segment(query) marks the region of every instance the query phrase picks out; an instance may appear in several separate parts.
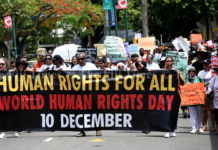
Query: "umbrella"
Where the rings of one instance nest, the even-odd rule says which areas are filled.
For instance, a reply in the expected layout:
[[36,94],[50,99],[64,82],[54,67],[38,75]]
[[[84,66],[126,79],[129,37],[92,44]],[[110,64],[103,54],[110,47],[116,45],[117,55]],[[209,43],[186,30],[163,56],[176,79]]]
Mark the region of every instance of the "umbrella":
[[64,61],[69,61],[71,60],[74,55],[75,57],[76,51],[77,53],[77,48],[82,46],[78,45],[72,44],[66,44],[61,46],[60,46],[55,49],[52,55],[52,57],[56,55],[60,55],[62,57]]

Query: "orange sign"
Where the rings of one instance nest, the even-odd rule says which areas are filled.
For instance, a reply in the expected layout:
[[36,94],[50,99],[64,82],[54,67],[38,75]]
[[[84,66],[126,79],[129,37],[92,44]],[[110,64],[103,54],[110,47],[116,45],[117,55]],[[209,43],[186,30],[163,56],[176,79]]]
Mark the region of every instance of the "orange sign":
[[141,48],[145,48],[143,49],[145,50],[155,49],[155,37],[146,37],[144,38],[139,38],[138,41],[138,45],[139,49]]
[[181,106],[196,105],[204,104],[205,103],[204,98],[205,98],[205,94],[204,91],[205,91],[204,87],[204,83],[194,83],[190,84],[186,84],[183,86],[181,86],[181,92],[180,96],[181,100]]
[[202,42],[202,35],[200,34],[191,34],[191,42],[198,43],[198,42]]

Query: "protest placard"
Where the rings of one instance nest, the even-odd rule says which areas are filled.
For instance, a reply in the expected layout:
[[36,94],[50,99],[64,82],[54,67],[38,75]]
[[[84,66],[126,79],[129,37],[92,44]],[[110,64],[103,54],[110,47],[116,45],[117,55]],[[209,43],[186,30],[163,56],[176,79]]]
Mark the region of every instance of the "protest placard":
[[195,43],[202,42],[202,35],[200,34],[191,34],[191,42]]
[[211,78],[212,78],[217,74],[214,72],[214,68],[218,68],[218,56],[212,56],[212,60],[211,69]]
[[94,47],[97,47],[97,55],[99,58],[102,54],[102,51],[104,53],[105,52],[106,54],[106,49],[105,44],[94,44]]
[[190,49],[187,43],[181,35],[180,37],[176,39],[172,42],[173,44],[177,50],[178,52],[179,49],[183,49],[184,51],[188,52]]
[[97,47],[78,47],[77,52],[80,53],[84,53],[86,57],[86,61],[91,63],[95,62],[94,61],[97,57]]
[[144,48],[146,50],[155,49],[155,37],[147,37],[143,38],[139,38],[138,41],[138,45],[139,49],[142,48]]
[[129,51],[130,55],[134,53],[137,53],[139,56],[139,51],[138,44],[132,44],[130,45],[129,46]]
[[205,98],[205,94],[204,91],[205,91],[204,87],[204,83],[202,81],[201,83],[197,83],[185,84],[184,86],[180,86],[181,92],[180,96],[181,100],[181,106],[196,105],[204,104],[205,103],[204,98]]
[[188,56],[187,52],[183,52],[171,51],[167,51],[166,57],[172,57],[173,59],[173,68],[178,69],[182,74],[185,79],[186,76],[187,64],[188,60]]
[[123,41],[121,38],[114,36],[106,36],[106,47],[107,53],[110,59],[113,60],[126,60],[126,51],[124,46]]
[[135,35],[135,39],[137,39],[141,38],[141,33],[136,33]]

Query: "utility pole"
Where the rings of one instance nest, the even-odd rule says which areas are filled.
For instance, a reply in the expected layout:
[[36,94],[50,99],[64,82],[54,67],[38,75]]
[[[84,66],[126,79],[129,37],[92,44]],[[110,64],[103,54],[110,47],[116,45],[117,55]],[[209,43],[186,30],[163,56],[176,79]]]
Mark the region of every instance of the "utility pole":
[[147,4],[147,0],[141,0],[141,4],[142,8],[141,6],[142,18],[142,23],[143,37],[149,37],[149,32],[148,19]]
[[109,23],[108,14],[109,16],[108,10],[104,10],[103,12],[104,16],[104,26],[105,36],[109,36]]

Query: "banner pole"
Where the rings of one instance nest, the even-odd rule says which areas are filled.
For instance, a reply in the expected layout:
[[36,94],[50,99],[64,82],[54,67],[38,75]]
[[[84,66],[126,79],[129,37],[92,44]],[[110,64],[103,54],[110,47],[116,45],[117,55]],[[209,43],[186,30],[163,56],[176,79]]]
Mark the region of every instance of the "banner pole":
[[14,18],[15,17],[11,16],[12,20],[12,24],[13,36],[14,49],[15,53],[15,58],[17,58],[17,53],[16,40],[15,27]]
[[129,44],[128,30],[128,26],[127,13],[127,9],[124,9],[125,13],[125,17],[126,31],[126,39]]
[[118,35],[118,30],[117,17],[117,13],[116,4],[116,0],[113,0],[114,6],[114,10],[115,24],[115,31],[117,37]]

